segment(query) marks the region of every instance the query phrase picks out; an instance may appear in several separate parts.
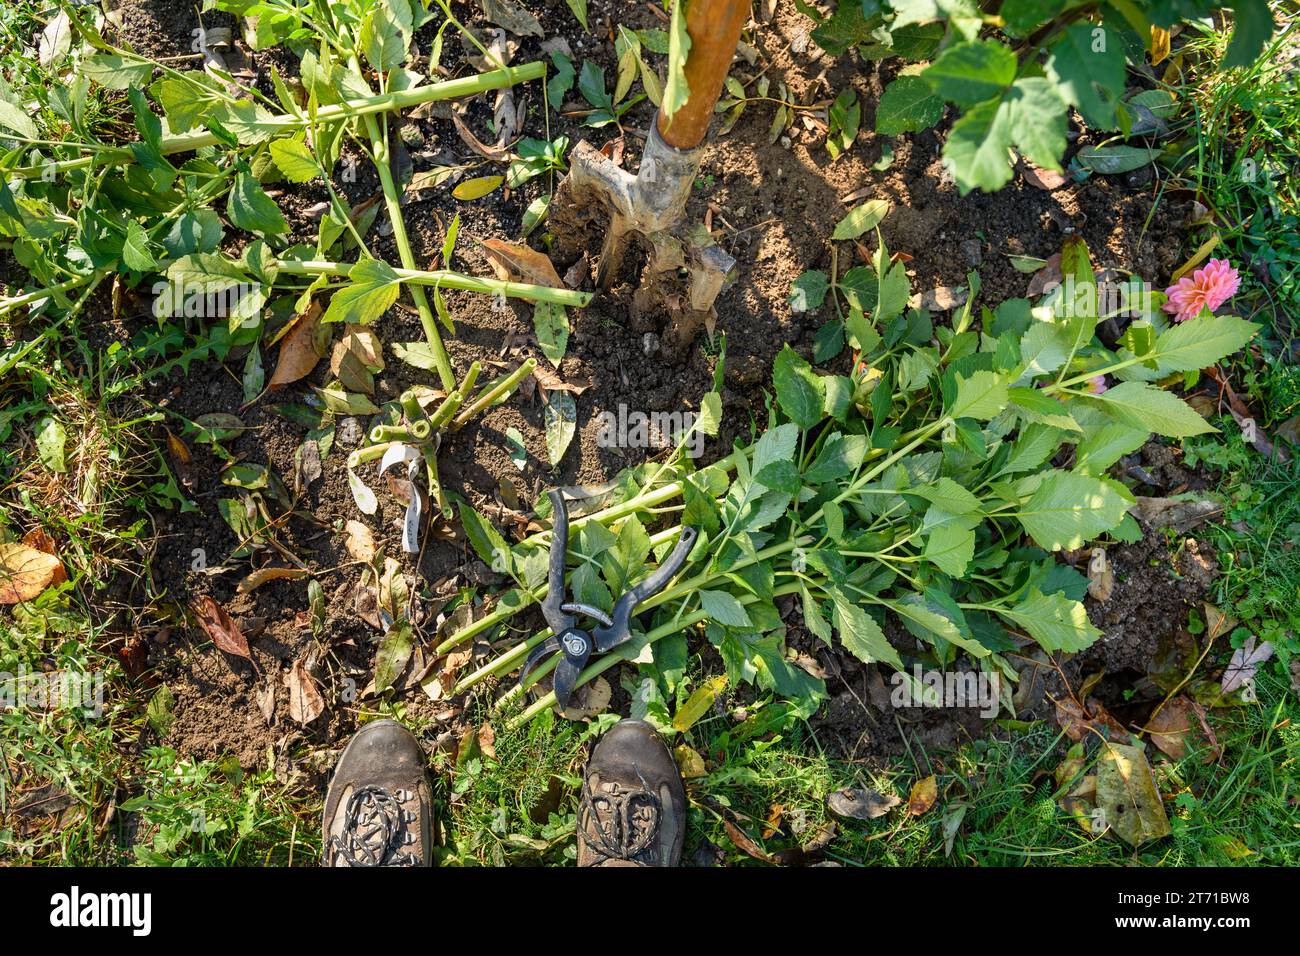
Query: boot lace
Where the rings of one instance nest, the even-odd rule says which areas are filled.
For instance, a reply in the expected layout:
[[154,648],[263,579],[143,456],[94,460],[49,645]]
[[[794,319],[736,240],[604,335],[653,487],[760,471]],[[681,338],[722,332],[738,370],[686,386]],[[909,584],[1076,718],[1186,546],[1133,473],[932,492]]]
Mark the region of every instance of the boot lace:
[[402,789],[395,794],[383,787],[367,785],[356,789],[349,798],[346,806],[342,834],[330,837],[330,850],[335,856],[336,864],[356,867],[413,866],[418,862],[414,853],[405,851],[400,848],[414,844],[415,840],[407,825],[415,822],[416,815],[401,806],[414,796]]
[[579,826],[590,848],[599,858],[598,862],[613,860],[644,863],[654,862],[657,856],[662,807],[659,797],[648,787],[633,789],[611,782],[596,793],[584,787],[579,812]]

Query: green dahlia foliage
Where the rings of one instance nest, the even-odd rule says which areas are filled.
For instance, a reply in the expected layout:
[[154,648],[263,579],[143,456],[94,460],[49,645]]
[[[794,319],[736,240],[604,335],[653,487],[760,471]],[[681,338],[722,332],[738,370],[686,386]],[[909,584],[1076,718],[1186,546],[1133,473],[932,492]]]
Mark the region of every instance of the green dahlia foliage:
[[1168,28],[1182,20],[1205,17],[1231,6],[1236,30],[1222,66],[1226,68],[1250,64],[1261,52],[1275,25],[1267,0],[1115,0],[1109,4],[1076,0],[1005,0],[1001,4],[962,0],[841,0],[832,14],[823,17],[808,4],[800,8],[819,21],[811,36],[826,51],[837,56],[854,47],[867,59],[900,58],[910,62],[884,91],[876,111],[877,132],[895,134],[927,129],[941,120],[950,102],[962,112],[948,136],[943,153],[961,191],[996,190],[1011,180],[1013,149],[1041,167],[1058,170],[1066,148],[1069,108],[1075,109],[1091,129],[1130,131],[1143,120],[1143,93],[1126,98],[1127,65],[1143,64],[1149,50],[1157,58],[1168,52]]
[[[1180,379],[1242,348],[1257,328],[1239,317],[1203,315],[1175,326],[1165,324],[1156,294],[1120,306],[1137,315],[1117,350],[1108,349],[1095,338],[1099,299],[1087,248],[1075,238],[1063,248],[1064,283],[1034,306],[1022,299],[977,309],[978,280],[950,328],[934,327],[927,312],[908,308],[909,280],[881,245],[845,333],[859,356],[853,376],[820,374],[787,345],[772,370],[775,401],[759,439],[698,472],[680,452],[663,464],[647,463],[622,475],[611,505],[572,523],[569,587],[574,599],[609,611],[613,600],[672,548],[683,524],[702,530],[689,563],[676,582],[641,606],[643,631],[622,652],[594,661],[582,675],[585,682],[620,660],[635,659],[645,672],[634,697],[640,713],[661,717],[685,665],[687,634],[699,631],[718,649],[732,681],[749,681],[812,712],[824,694],[824,684],[787,660],[783,641],[787,625],[799,625],[860,659],[902,670],[914,659],[945,667],[962,655],[1015,681],[1006,654],[1029,639],[1048,651],[1080,651],[1100,637],[1081,604],[1087,580],[1054,556],[1102,537],[1131,538],[1139,533],[1129,511],[1134,496],[1105,471],[1155,434],[1177,438],[1214,430],[1192,408],[1157,383]],[[442,652],[513,616],[545,594],[547,533],[510,547],[488,521],[466,507],[461,513],[472,543],[484,559],[514,575],[519,587],[502,595],[494,611],[444,642]],[[462,681],[459,690],[514,670],[548,631],[540,631]],[[719,394],[706,394],[696,428],[715,434],[721,407]],[[920,641],[906,651],[885,637],[891,619]],[[554,702],[547,694],[525,711],[527,717]],[[1107,376],[1112,387],[1097,393],[1097,376]],[[530,685],[546,674],[553,661],[527,678]]]

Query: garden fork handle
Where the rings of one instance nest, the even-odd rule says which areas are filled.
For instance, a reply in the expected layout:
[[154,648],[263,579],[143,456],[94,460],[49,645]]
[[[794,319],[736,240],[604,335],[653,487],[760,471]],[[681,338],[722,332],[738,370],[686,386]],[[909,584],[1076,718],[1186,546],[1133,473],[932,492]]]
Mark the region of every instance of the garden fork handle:
[[751,0],[688,0],[686,23],[691,45],[684,68],[689,92],[687,102],[669,118],[661,107],[657,120],[659,134],[668,145],[683,150],[694,149],[703,141],[737,47],[742,30],[750,16]]

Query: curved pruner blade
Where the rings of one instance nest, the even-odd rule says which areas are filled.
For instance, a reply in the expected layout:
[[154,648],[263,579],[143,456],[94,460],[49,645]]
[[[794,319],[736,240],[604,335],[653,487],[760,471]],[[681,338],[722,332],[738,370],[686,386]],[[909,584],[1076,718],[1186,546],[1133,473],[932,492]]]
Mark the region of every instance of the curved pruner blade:
[[694,527],[683,527],[677,544],[670,554],[653,573],[619,598],[613,610],[611,626],[595,628],[591,633],[597,651],[605,652],[630,639],[630,621],[635,608],[640,603],[664,588],[682,567],[694,544],[698,533]]

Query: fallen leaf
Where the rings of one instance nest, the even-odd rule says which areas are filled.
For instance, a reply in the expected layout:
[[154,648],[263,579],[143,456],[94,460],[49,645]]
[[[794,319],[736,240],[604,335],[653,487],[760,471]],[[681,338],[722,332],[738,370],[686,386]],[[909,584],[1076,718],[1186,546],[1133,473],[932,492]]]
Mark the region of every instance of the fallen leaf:
[[1032,298],[1043,294],[1062,282],[1063,276],[1061,270],[1061,254],[1057,253],[1048,258],[1045,265],[1033,273],[1026,292],[1027,297]]
[[374,680],[374,693],[382,693],[394,684],[404,673],[414,650],[412,633],[409,623],[400,621],[391,627],[383,637],[377,650]]
[[477,740],[479,748],[482,754],[487,757],[494,760],[496,759],[495,745],[495,732],[490,722],[484,724],[477,730]]
[[884,795],[873,789],[841,789],[827,796],[827,807],[838,816],[862,820],[878,819],[903,801],[897,795]]
[[581,394],[592,386],[590,382],[581,383],[567,382],[543,363],[539,363],[534,367],[532,375],[543,394],[543,400],[547,398],[547,393],[554,391],[567,391],[577,395]]
[[22,543],[44,553],[57,556],[57,547],[54,540],[50,534],[42,528],[36,527],[23,536]]
[[927,812],[934,804],[937,798],[937,781],[935,775],[931,775],[914,783],[910,793],[907,807],[908,813],[914,816],[920,816]]
[[252,659],[248,642],[228,612],[209,596],[205,595],[193,600],[191,608],[200,626],[219,649],[228,654],[247,659],[256,671],[257,665]]
[[501,280],[520,281],[556,288],[564,288],[564,284],[550,259],[544,254],[525,245],[491,238],[482,243],[494,270]]
[[674,756],[680,772],[683,779],[693,779],[708,775],[704,759],[699,753],[688,745],[683,744],[674,748]]
[[1080,741],[1093,732],[1099,733],[1102,728],[1107,728],[1112,736],[1122,735],[1126,733],[1122,725],[1115,720],[1101,704],[1094,702],[1085,708],[1072,698],[1054,700],[1057,723],[1072,741]]
[[1256,638],[1252,635],[1246,639],[1242,647],[1235,650],[1222,678],[1221,685],[1222,693],[1226,694],[1231,693],[1253,681],[1258,665],[1270,659],[1274,652],[1273,644],[1266,641],[1256,646]]
[[1022,167],[1022,173],[1026,182],[1040,189],[1050,191],[1057,189],[1064,185],[1068,181],[1062,172],[1040,168],[1025,161]]
[[485,176],[463,181],[452,190],[452,195],[457,199],[463,201],[473,201],[489,194],[497,189],[504,181],[504,176]]
[[957,801],[946,807],[943,813],[942,822],[942,831],[944,839],[945,856],[951,856],[955,840],[970,804],[963,801]]
[[125,643],[117,652],[118,659],[127,678],[134,681],[140,678],[148,668],[149,644],[143,637],[136,636]]
[[1100,603],[1104,603],[1109,600],[1114,588],[1114,575],[1112,567],[1103,548],[1094,548],[1088,566],[1088,591],[1091,597]]
[[1186,756],[1193,733],[1193,702],[1185,696],[1180,696],[1169,701],[1151,716],[1146,726],[1151,742],[1164,753],[1175,760],[1181,760]]
[[315,343],[317,325],[322,308],[319,302],[313,300],[307,310],[299,315],[286,335],[282,338],[277,365],[269,384],[271,389],[279,388],[300,380],[312,372],[321,358]]
[[723,820],[724,828],[730,838],[737,848],[751,857],[767,863],[773,862],[772,858],[741,828],[731,820],[724,816]]
[[920,296],[919,307],[931,311],[949,311],[964,304],[969,294],[967,289],[963,287],[956,287],[941,286],[934,289],[927,291]]
[[308,671],[303,658],[294,661],[285,677],[285,684],[288,691],[290,718],[299,724],[306,725],[316,719],[325,710],[325,704],[315,680]]
[[531,36],[544,37],[545,33],[537,17],[512,0],[481,0],[484,17],[489,21],[495,23],[518,36]]
[[0,604],[9,605],[32,600],[53,584],[66,580],[66,573],[60,560],[57,556],[22,543],[11,542],[0,544]]
[[611,687],[603,677],[597,677],[594,681],[577,688],[569,707],[559,711],[560,715],[570,720],[584,720],[598,715],[608,708],[612,695]]
[[712,709],[717,697],[726,687],[728,679],[725,674],[707,680],[697,688],[677,711],[672,720],[672,728],[680,733],[685,733],[700,719]]
[[[451,115],[454,126],[462,141],[473,150],[488,159],[498,162],[507,162],[512,158],[509,148],[489,146],[482,142],[466,125],[458,112],[453,111]],[[486,178],[498,179],[497,186],[504,178],[492,177],[481,177]],[[463,183],[457,189],[467,184]],[[470,180],[466,182],[475,182]]]
[[770,809],[765,825],[762,831],[762,839],[769,839],[778,832],[785,809],[781,804],[774,804]]
[[1132,510],[1137,517],[1153,529],[1168,529],[1181,534],[1223,513],[1223,504],[1208,498],[1180,500],[1176,498],[1159,498],[1136,496],[1136,503]]
[[1130,845],[1135,847],[1146,841],[1170,835],[1171,830],[1154,777],[1142,748],[1107,741],[1101,744],[1096,767],[1096,805],[1101,814],[1103,823]]
[[309,576],[310,572],[306,569],[285,567],[266,567],[253,572],[239,582],[237,589],[237,593],[249,593],[269,581],[285,579],[298,579]]

